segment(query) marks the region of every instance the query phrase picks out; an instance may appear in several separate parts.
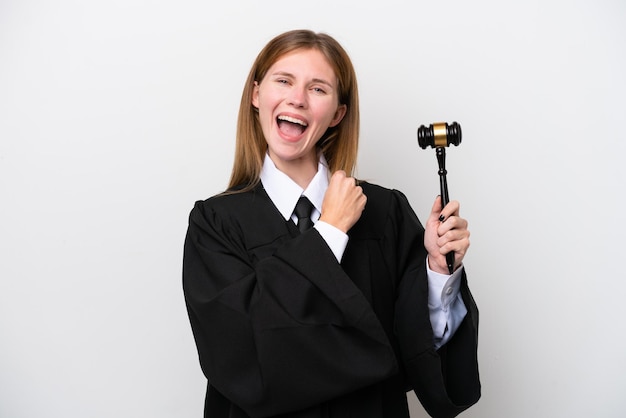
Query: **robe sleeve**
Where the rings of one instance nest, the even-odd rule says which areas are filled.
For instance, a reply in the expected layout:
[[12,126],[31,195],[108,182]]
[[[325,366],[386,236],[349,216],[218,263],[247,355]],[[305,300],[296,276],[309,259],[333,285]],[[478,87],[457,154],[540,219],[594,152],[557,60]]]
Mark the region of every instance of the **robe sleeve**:
[[231,214],[216,209],[205,202],[198,202],[191,213],[184,249],[183,286],[188,312],[203,371],[212,386],[252,417],[271,416],[312,406],[379,381],[397,372],[395,356],[385,333],[367,300],[347,276],[317,231],[312,229],[294,238],[285,239],[272,254],[253,262],[246,247],[245,231],[238,227]]
[[403,366],[407,377],[409,387],[413,390],[426,410],[432,417],[441,418],[454,417],[478,401],[480,397],[480,386],[477,357],[478,310],[469,290],[465,273],[463,272],[461,292],[468,313],[452,338],[439,350],[435,351],[428,306],[428,286],[425,263],[426,255],[423,248],[424,230],[404,195],[395,191],[397,204],[394,228],[397,232],[396,240],[398,273],[400,278],[395,309],[395,333],[398,339]]

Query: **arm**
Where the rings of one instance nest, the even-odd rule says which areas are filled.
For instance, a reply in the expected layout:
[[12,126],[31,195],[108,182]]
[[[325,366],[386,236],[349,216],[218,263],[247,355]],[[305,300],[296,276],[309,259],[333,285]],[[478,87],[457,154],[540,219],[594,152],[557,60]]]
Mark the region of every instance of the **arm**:
[[462,280],[463,267],[458,268],[452,275],[441,274],[431,270],[426,259],[427,275],[428,279],[430,321],[433,329],[434,345],[435,349],[439,349],[451,339],[467,314],[467,310],[463,302],[460,291]]
[[[397,192],[397,240],[399,275],[395,319],[395,329],[408,382],[429,414],[434,417],[454,417],[476,402],[480,396],[480,386],[477,359],[477,346],[478,312],[467,285],[465,271],[461,271],[460,290],[467,313],[455,333],[442,348],[436,351],[433,342],[433,333],[428,303],[429,290],[426,269],[426,257],[424,245],[425,231],[403,195]],[[441,265],[445,267],[445,256]]]
[[186,301],[202,368],[210,383],[232,402],[254,417],[273,415],[314,405],[383,379],[395,370],[395,358],[382,328],[366,300],[342,270],[333,254],[315,229],[276,244],[270,255],[254,263],[246,250],[245,229],[238,228],[229,216],[199,202],[192,212],[185,244],[183,282]]

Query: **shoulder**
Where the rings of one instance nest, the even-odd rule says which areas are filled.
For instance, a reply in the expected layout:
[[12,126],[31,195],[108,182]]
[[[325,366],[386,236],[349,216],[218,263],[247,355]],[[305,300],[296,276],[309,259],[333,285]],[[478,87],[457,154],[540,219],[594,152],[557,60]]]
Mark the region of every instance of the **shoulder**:
[[189,216],[188,232],[203,239],[209,237],[222,243],[228,242],[246,251],[262,247],[279,240],[284,236],[290,234],[289,223],[283,217],[270,199],[263,187],[260,184],[252,189],[240,191],[229,191],[211,197],[205,200],[197,201]]
[[355,226],[353,231],[357,236],[366,235],[372,235],[376,236],[382,234],[385,229],[391,225],[397,225],[402,222],[402,219],[415,217],[414,213],[406,197],[401,191],[366,182],[359,183],[368,199],[367,200],[366,206],[360,219]]
[[359,183],[368,199],[366,208],[387,213],[391,210],[393,210],[401,206],[406,206],[410,207],[408,200],[404,194],[404,193],[396,189],[387,188],[379,185],[367,182]]
[[251,188],[245,188],[242,186],[233,187],[223,192],[210,197],[204,200],[200,200],[196,202],[195,206],[203,209],[222,210],[242,209],[252,203],[263,203],[270,200],[261,183],[259,183]]
[[190,215],[190,221],[202,219],[209,220],[220,219],[225,220],[252,218],[257,215],[261,207],[267,206],[270,201],[262,186],[258,185],[252,189],[243,191],[237,188],[230,189],[226,191],[203,200],[196,201]]

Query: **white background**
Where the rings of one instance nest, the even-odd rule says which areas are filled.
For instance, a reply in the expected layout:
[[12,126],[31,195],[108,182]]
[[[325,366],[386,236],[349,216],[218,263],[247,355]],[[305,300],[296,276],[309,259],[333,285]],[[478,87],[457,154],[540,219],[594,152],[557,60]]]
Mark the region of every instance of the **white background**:
[[[471,287],[481,310],[480,347],[483,398],[464,417],[623,417],[626,370],[624,239],[626,48],[626,2],[614,0],[564,1],[528,0],[511,3],[492,0],[421,2],[415,1],[346,2],[319,0],[313,2],[162,0],[55,1],[0,0],[0,418],[42,417],[201,417],[205,386],[185,310],[181,287],[182,246],[189,212],[194,202],[224,189],[232,166],[236,114],[244,80],[257,52],[274,35],[296,27],[333,34],[351,54],[359,76],[362,110],[362,133],[358,176],[406,192],[419,216],[425,218],[439,189],[434,150],[420,150],[415,139],[418,125],[457,120],[463,126],[463,144],[448,150],[450,197],[460,200],[472,233],[472,248],[465,260]],[[410,394],[414,417],[426,416]]]

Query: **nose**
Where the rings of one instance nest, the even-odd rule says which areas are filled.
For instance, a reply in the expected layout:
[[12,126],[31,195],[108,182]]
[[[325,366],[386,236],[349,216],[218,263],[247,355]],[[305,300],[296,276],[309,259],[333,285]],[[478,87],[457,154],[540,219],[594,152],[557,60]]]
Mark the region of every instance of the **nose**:
[[305,108],[307,104],[306,89],[303,87],[294,86],[290,91],[288,99],[288,104],[289,104],[295,107],[301,108]]

